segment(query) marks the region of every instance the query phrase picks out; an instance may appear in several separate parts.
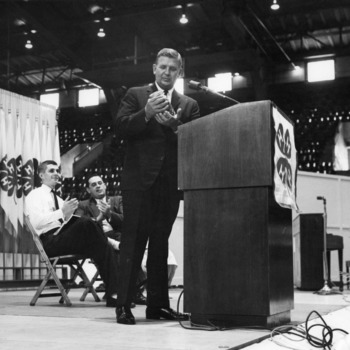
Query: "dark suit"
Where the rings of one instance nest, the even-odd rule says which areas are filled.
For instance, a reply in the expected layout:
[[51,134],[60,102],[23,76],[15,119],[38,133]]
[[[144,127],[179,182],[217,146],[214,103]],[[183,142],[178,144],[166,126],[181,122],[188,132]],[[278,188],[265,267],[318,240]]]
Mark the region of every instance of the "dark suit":
[[[105,198],[110,201],[111,213],[111,217],[109,222],[114,231],[106,232],[107,236],[116,240],[120,241],[121,232],[122,230],[123,215],[122,196],[114,196]],[[91,218],[97,218],[100,213],[99,209],[97,207],[97,201],[92,197],[88,199],[80,202],[77,209],[75,213],[76,215],[83,216]],[[101,221],[99,222],[99,226],[103,229]]]
[[[177,188],[177,135],[172,129],[161,125],[153,118],[147,123],[144,108],[151,93],[157,90],[155,84],[147,86],[129,89],[121,103],[116,119],[117,132],[127,141],[127,146],[121,182],[124,215],[123,234],[121,241],[121,265],[122,283],[118,292],[118,305],[128,305],[131,301],[134,294],[135,283],[147,241],[149,238],[147,268],[148,277],[147,288],[147,302],[150,307],[169,307],[167,266],[168,246],[168,238],[177,215],[181,194]],[[185,123],[199,117],[199,108],[197,102],[190,98],[173,91],[171,104],[176,112],[179,107],[183,111],[179,123]]]

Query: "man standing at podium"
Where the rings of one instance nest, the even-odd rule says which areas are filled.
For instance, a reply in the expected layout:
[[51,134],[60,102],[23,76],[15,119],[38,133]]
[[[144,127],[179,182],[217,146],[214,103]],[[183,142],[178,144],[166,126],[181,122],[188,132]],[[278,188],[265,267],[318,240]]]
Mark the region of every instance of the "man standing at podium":
[[136,278],[140,267],[147,241],[149,241],[147,267],[148,274],[147,287],[147,298],[146,319],[164,319],[173,320],[184,319],[188,317],[169,308],[167,265],[168,247],[168,239],[178,211],[181,194],[177,185],[177,126],[199,117],[199,108],[196,101],[175,91],[174,84],[182,72],[182,59],[179,53],[172,49],[162,49],[158,54],[153,67],[155,82],[147,86],[133,88],[129,89],[122,101],[116,120],[117,131],[127,142],[127,146],[121,183],[124,211],[123,233],[120,246],[121,280],[116,311],[118,323],[127,324],[135,324],[135,319],[130,310],[130,304],[135,293]]

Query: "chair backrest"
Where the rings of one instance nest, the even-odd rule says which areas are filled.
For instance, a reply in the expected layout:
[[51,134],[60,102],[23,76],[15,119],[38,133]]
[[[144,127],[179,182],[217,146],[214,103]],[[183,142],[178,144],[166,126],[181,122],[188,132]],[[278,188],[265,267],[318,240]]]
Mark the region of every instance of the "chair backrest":
[[40,259],[45,263],[49,261],[49,259],[44,249],[41,241],[39,237],[31,223],[28,215],[25,215],[24,218],[25,223],[27,227],[31,233],[35,244],[38,250],[40,255]]

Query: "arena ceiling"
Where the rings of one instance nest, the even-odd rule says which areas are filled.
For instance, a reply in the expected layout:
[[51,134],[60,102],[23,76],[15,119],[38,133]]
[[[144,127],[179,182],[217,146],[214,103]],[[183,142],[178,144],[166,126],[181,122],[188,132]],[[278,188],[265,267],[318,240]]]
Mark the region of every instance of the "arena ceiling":
[[[350,54],[350,0],[278,0],[280,10],[274,11],[269,7],[274,0],[111,0],[99,1],[77,0],[46,1],[34,0],[20,1],[9,0],[0,2],[0,88],[27,95],[51,89],[66,89],[89,81],[105,87],[129,86],[149,81],[152,77],[151,65],[158,50],[164,47],[177,48],[185,58],[185,76],[200,78],[228,69],[232,71],[248,71],[256,69],[263,61],[265,65],[290,64],[306,58],[330,55],[342,56]],[[189,22],[183,25],[178,21],[185,9]],[[103,38],[96,36],[102,26],[105,33]],[[24,48],[29,39],[32,45],[31,49]]]

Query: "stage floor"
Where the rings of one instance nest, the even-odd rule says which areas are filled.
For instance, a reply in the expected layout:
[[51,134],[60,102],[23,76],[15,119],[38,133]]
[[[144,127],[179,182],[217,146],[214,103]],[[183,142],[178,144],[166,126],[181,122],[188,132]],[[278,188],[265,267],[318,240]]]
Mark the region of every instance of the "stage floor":
[[[104,302],[95,303],[90,295],[84,303],[79,301],[82,290],[72,290],[70,296],[73,303],[73,307],[66,307],[58,304],[58,298],[43,298],[38,300],[37,305],[33,307],[28,305],[34,293],[33,289],[24,291],[0,291],[0,343],[1,350],[37,350],[50,348],[50,350],[66,349],[75,350],[82,349],[87,350],[91,349],[154,350],[178,350],[201,349],[209,350],[222,349],[250,349],[258,350],[284,349],[268,340],[271,331],[263,329],[236,329],[221,331],[190,330],[182,327],[177,322],[167,321],[149,321],[145,319],[145,306],[137,306],[133,310],[137,323],[133,326],[120,325],[115,322],[115,309],[105,307]],[[303,324],[310,312],[314,310],[326,318],[332,328],[336,325],[350,332],[350,291],[346,290],[341,294],[323,296],[308,292],[295,290],[295,307],[291,314],[293,324]],[[171,305],[175,310],[181,290],[177,289],[170,289]],[[287,345],[302,349],[312,349],[308,345],[300,343]],[[189,327],[189,322],[183,324]]]

